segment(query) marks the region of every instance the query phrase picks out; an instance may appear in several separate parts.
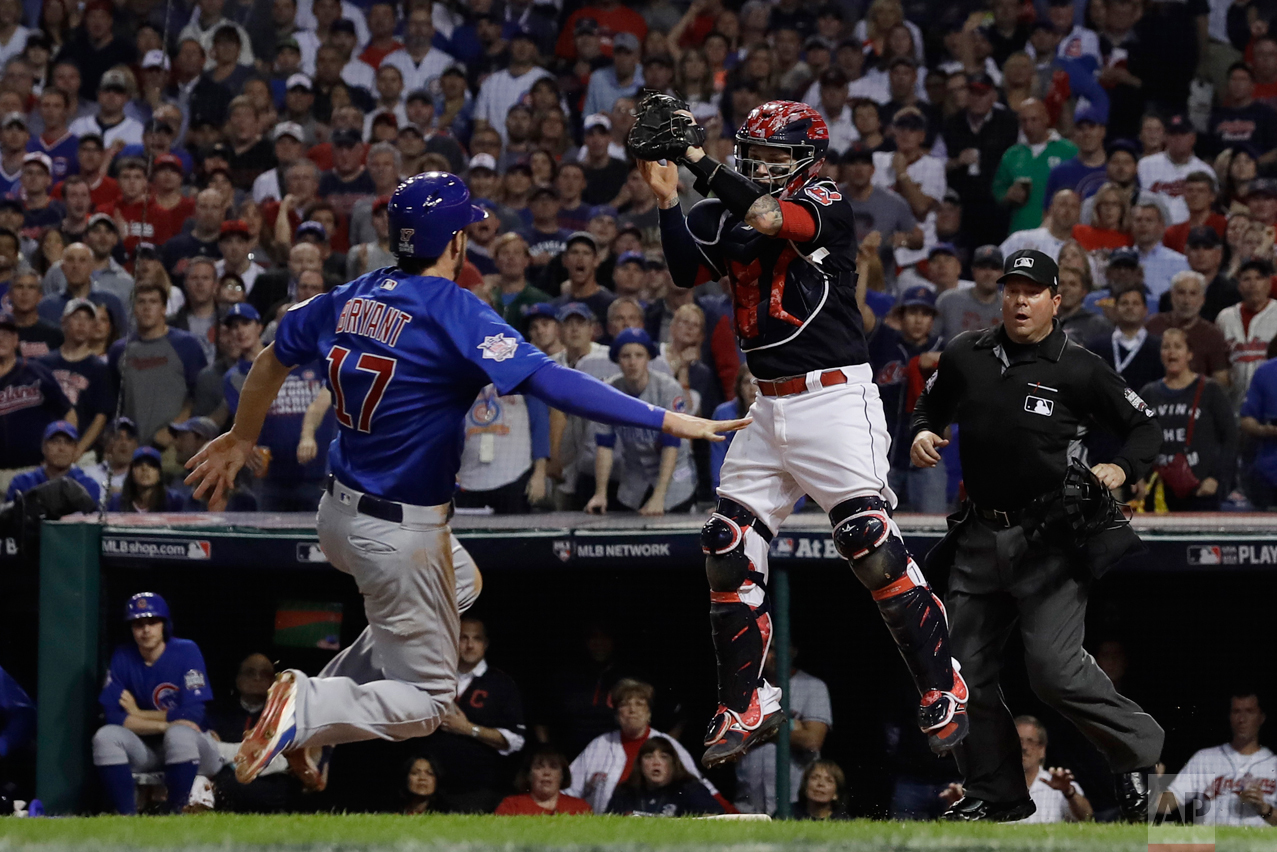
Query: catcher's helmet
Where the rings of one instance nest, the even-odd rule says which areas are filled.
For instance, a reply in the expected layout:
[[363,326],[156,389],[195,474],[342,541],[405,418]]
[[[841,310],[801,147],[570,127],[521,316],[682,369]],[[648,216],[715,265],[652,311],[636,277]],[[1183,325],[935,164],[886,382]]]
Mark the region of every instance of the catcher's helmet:
[[487,212],[482,208],[471,204],[469,190],[461,178],[446,172],[425,172],[412,177],[400,184],[391,197],[387,207],[391,251],[400,257],[435,258],[440,256],[454,235],[468,225],[486,218]]
[[[818,174],[828,151],[829,134],[826,122],[815,109],[804,103],[775,99],[752,110],[735,135],[735,158],[738,171],[757,181],[760,166],[764,166],[771,179],[771,194],[785,199]],[[763,146],[787,149],[793,162],[786,164],[772,164],[749,156],[750,146]]]
[[166,635],[171,628],[171,617],[167,602],[159,595],[152,592],[141,592],[132,596],[127,603],[125,618],[126,622],[147,618],[162,618],[166,623]]

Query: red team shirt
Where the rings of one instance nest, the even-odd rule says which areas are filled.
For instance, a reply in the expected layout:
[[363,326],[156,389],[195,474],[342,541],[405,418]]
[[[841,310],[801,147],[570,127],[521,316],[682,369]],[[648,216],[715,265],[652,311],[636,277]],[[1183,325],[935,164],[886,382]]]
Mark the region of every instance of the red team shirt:
[[[101,176],[96,183],[90,185],[91,201],[97,213],[100,207],[113,205],[121,196],[117,180],[108,176]],[[63,182],[58,182],[51,191],[49,195],[58,200],[63,200]]]
[[118,212],[127,224],[126,233],[120,235],[124,246],[130,255],[139,243],[145,241],[158,246],[180,233],[182,218],[175,226],[173,222],[173,211],[165,210],[153,198],[148,196],[145,201],[126,203],[119,199],[111,204],[99,206],[95,212],[108,214],[114,217]]
[[567,814],[590,814],[594,812],[591,807],[585,800],[561,793],[557,797],[556,806],[552,811],[538,805],[530,794],[513,795],[505,798],[498,807],[494,814],[505,816],[521,816]]

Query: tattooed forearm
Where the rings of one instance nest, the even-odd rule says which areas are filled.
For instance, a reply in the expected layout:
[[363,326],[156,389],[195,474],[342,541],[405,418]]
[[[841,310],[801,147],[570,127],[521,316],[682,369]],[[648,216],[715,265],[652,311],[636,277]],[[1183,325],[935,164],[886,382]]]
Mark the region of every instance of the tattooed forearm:
[[774,196],[766,195],[757,199],[750,207],[745,218],[745,223],[761,233],[771,235],[778,233],[782,227],[783,218],[779,202]]

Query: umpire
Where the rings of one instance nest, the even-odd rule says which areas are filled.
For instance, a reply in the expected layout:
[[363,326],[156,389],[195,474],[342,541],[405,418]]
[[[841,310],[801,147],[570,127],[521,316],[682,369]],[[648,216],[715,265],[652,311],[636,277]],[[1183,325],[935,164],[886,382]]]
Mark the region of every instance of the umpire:
[[[1140,545],[1108,491],[1147,473],[1163,438],[1150,409],[1101,358],[1068,340],[1054,316],[1060,304],[1057,263],[1044,253],[1024,249],[1009,256],[1004,263],[1001,327],[958,335],[947,346],[914,411],[911,461],[922,468],[937,464],[946,425],[957,422],[967,501],[950,520],[950,531],[928,556],[928,574],[950,567],[950,589],[947,602],[954,651],[969,690],[970,734],[954,752],[965,779],[965,796],[944,814],[944,819],[1010,821],[1030,817],[1036,809],[1026,789],[1016,726],[1002,699],[999,680],[1005,643],[1018,621],[1031,685],[1038,696],[1074,723],[1101,752],[1115,774],[1118,802],[1127,821],[1146,820],[1147,774],[1160,755],[1165,732],[1152,718],[1117,690],[1082,646],[1086,605],[1091,583],[1127,550]],[[1096,424],[1117,434],[1123,443],[1114,461],[1087,469],[1070,461],[1086,432]]]

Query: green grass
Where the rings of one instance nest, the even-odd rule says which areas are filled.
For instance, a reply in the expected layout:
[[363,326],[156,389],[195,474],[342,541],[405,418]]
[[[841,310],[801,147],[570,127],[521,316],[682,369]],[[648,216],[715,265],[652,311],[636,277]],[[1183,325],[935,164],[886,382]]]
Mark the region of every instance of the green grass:
[[[738,849],[745,852],[849,850],[855,852],[910,852],[924,850],[1010,852],[1048,850],[1063,852],[1148,852],[1149,834],[1143,827],[1113,825],[1055,826],[957,825],[930,823],[846,822],[832,824],[682,820],[605,817],[510,818],[483,816],[307,815],[253,816],[207,814],[198,816],[135,818],[110,817],[0,820],[0,850],[193,849],[228,850],[269,847],[296,850],[384,849],[405,852],[415,849],[502,850],[506,852],[559,849],[592,852],[616,850],[682,850]],[[1218,852],[1268,852],[1277,848],[1277,830],[1221,829],[1215,842]]]

